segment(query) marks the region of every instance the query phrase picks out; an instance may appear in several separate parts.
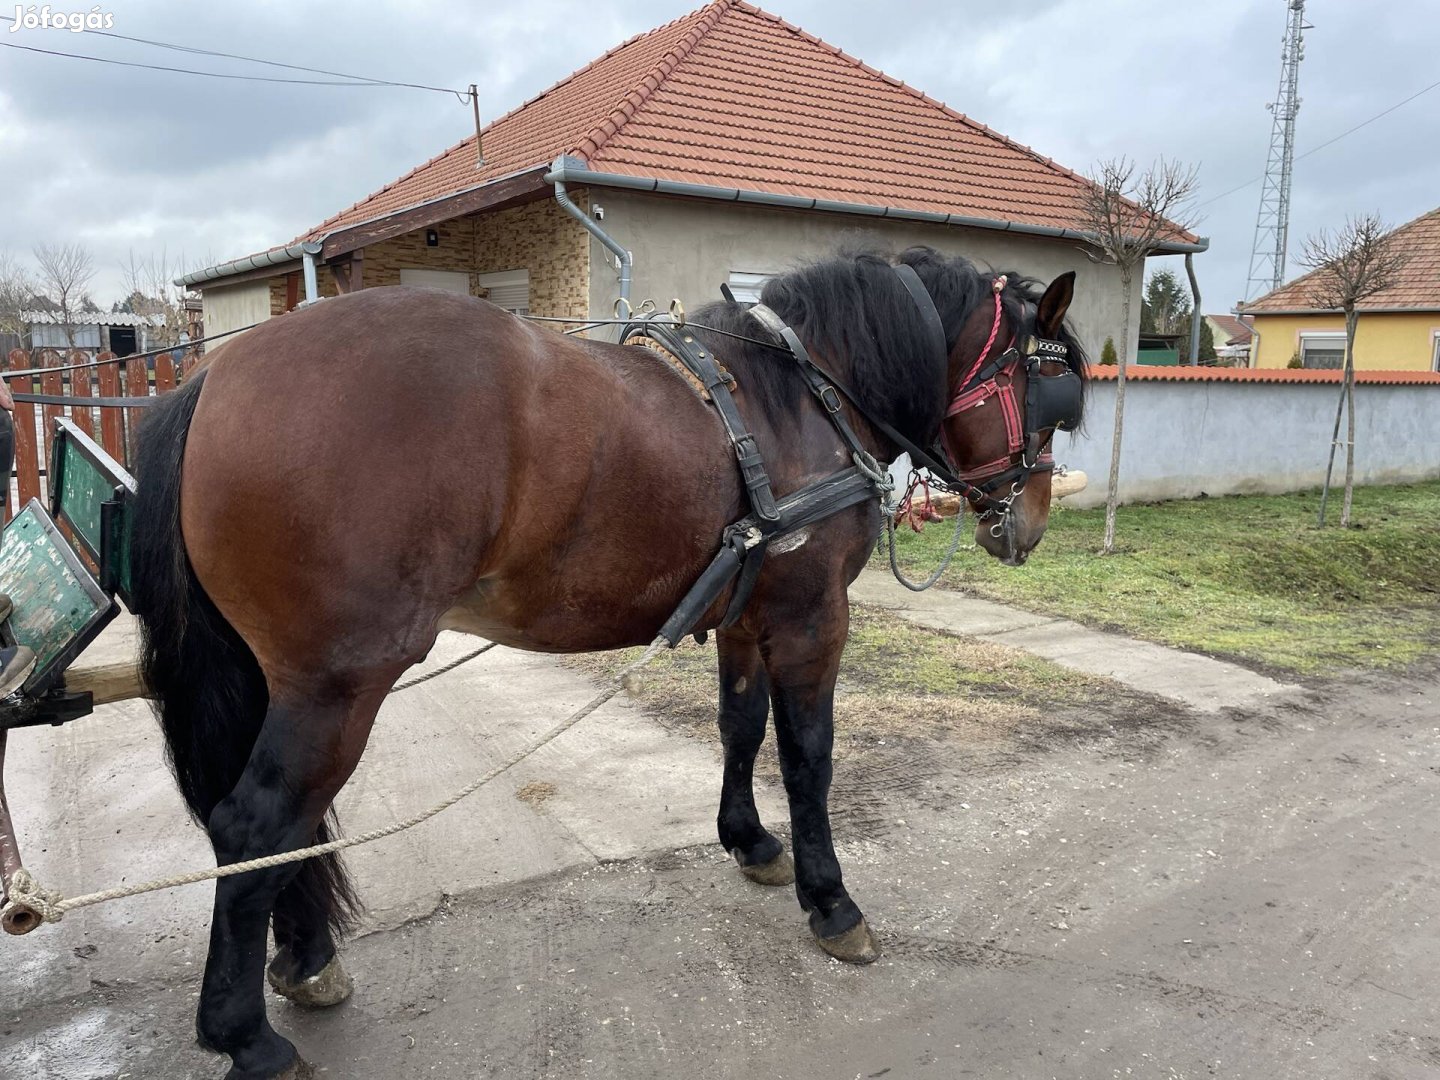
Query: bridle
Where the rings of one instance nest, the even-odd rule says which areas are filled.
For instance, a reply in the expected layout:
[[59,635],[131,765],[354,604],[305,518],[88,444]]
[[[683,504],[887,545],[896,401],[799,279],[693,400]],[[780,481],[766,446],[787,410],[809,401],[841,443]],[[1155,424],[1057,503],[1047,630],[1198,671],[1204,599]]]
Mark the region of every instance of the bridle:
[[[1068,347],[1062,342],[1013,331],[1005,350],[991,358],[1003,316],[1002,295],[1009,281],[1004,274],[993,279],[994,314],[989,336],[977,359],[956,383],[944,420],[994,400],[1000,409],[1006,430],[1007,446],[1005,455],[962,472],[952,466],[957,457],[947,429],[942,425],[938,449],[964,487],[961,492],[977,507],[982,521],[999,515],[1003,520],[992,527],[992,535],[1001,536],[1010,509],[1034,473],[1054,471],[1055,463],[1048,449],[1055,430],[1073,430],[1079,419],[1083,388],[1079,377],[1068,365]],[[1026,372],[1026,396],[1022,404],[1015,388],[1016,376],[1022,367]],[[1041,370],[1044,363],[1060,364],[1065,370],[1052,375]],[[1009,491],[1002,497],[995,494],[1009,485]]]
[[[847,385],[811,361],[791,332],[785,347],[800,360],[801,370],[827,379],[829,386],[813,386],[833,420],[839,416],[838,390],[875,429],[910,457],[913,470],[926,469],[932,485],[967,498],[983,522],[994,518],[990,533],[997,538],[1013,527],[1012,508],[1033,473],[1053,471],[1055,465],[1047,450],[1054,430],[1073,430],[1080,419],[1083,389],[1080,377],[1068,364],[1068,347],[1062,342],[1014,332],[1005,350],[987,362],[1003,318],[1002,295],[1009,282],[1004,274],[993,279],[994,315],[990,334],[979,356],[955,386],[944,419],[994,398],[999,401],[1007,431],[1007,455],[964,472],[957,470],[944,426],[930,450],[924,450],[871,412]],[[891,267],[916,304],[929,347],[937,362],[948,368],[949,354],[942,320],[930,294],[913,268],[902,262]],[[1028,375],[1023,414],[1014,386],[1014,377],[1022,366]],[[779,319],[762,305],[755,305],[751,314],[765,314],[762,324],[778,336]],[[1052,375],[1040,370],[1047,361],[1064,365],[1064,372]],[[1008,483],[1010,489],[1003,495],[996,494]]]
[[[878,417],[840,380],[807,360],[871,425],[911,458],[912,469],[928,471],[930,485],[965,497],[977,511],[981,521],[995,519],[990,532],[997,538],[1013,525],[1012,508],[1033,473],[1054,471],[1054,462],[1047,450],[1054,430],[1073,430],[1079,421],[1083,394],[1082,380],[1068,365],[1068,348],[1063,342],[1039,338],[1035,333],[1013,333],[1004,351],[990,359],[1003,317],[1002,294],[1009,282],[1004,274],[993,279],[994,317],[989,337],[978,358],[955,384],[945,420],[994,398],[999,402],[1007,429],[1007,455],[964,472],[957,470],[944,426],[929,450],[924,450]],[[918,307],[928,344],[937,361],[948,368],[949,356],[943,322],[931,296],[913,268],[903,263],[891,267]],[[1027,390],[1023,407],[1014,388],[1015,376],[1023,366],[1027,374]],[[1065,366],[1061,374],[1046,374],[1041,366],[1049,361]],[[835,415],[839,400],[826,409]],[[998,494],[1008,484],[1008,492]]]

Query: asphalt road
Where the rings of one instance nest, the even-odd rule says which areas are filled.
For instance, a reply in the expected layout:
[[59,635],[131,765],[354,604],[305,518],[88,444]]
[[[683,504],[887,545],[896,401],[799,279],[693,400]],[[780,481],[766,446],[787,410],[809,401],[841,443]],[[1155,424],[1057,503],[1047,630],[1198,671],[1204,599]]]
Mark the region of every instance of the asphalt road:
[[[1440,1076],[1440,881],[1434,856],[1440,840],[1440,676],[1343,684],[1256,712],[1180,713],[1165,709],[1002,750],[919,742],[837,763],[836,826],[848,883],[883,943],[884,957],[869,969],[839,965],[812,945],[791,892],[746,883],[714,846],[695,843],[711,792],[684,808],[683,847],[659,844],[631,857],[563,860],[537,877],[523,873],[524,851],[503,857],[520,869],[412,920],[361,936],[345,954],[358,988],[350,1003],[320,1014],[273,1001],[271,1017],[325,1077],[706,1078],[1205,1078],[1389,1080]],[[0,1075],[45,1080],[115,1077],[221,1077],[224,1064],[196,1048],[190,1034],[199,974],[197,941],[132,962],[94,932],[64,959],[78,975],[60,987],[21,965],[0,991]],[[665,756],[651,758],[657,802],[668,800]],[[596,790],[593,827],[604,829],[607,791]],[[682,740],[685,760],[715,752],[699,740]],[[468,827],[503,852],[483,817]]]

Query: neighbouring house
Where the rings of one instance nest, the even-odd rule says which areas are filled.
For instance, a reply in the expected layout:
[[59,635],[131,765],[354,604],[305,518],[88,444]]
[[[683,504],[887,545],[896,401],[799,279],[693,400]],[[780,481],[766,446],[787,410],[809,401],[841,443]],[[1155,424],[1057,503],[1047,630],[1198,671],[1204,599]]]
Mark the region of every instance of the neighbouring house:
[[[1358,304],[1354,363],[1358,370],[1440,371],[1440,207],[1392,231],[1391,237],[1408,258],[1395,284]],[[1319,308],[1312,295],[1317,271],[1309,273],[1240,308],[1244,315],[1253,318],[1253,334],[1257,345],[1252,350],[1252,367],[1286,368],[1296,356],[1304,368],[1337,368],[1343,365],[1345,339],[1344,316],[1340,310]]]
[[26,335],[30,348],[81,349],[93,352],[108,350],[119,356],[127,356],[150,348],[152,332],[164,326],[163,316],[112,312],[88,311],[79,313],[68,326],[59,312],[27,311],[21,315],[27,325]]
[[[742,0],[718,0],[667,25],[632,38],[484,129],[482,165],[473,135],[285,245],[188,274],[178,282],[202,291],[204,328],[213,336],[283,314],[307,299],[376,286],[424,285],[483,296],[514,312],[578,320],[612,316],[622,295],[636,308],[649,297],[663,307],[677,297],[692,311],[727,283],[739,300],[754,299],[766,278],[854,239],[896,249],[922,243],[1045,279],[1071,269],[1079,274],[1073,315],[1082,339],[1095,354],[1106,336],[1121,336],[1122,295],[1117,271],[1083,254],[1081,198],[1089,183],[1070,170]],[[1205,250],[1207,242],[1177,229],[1160,254]],[[1129,342],[1138,334],[1142,274],[1135,275]]]
[[1216,347],[1217,365],[1228,367],[1249,367],[1250,348],[1252,339],[1252,330],[1248,316],[1242,317],[1225,314],[1204,315],[1205,321],[1209,324]]

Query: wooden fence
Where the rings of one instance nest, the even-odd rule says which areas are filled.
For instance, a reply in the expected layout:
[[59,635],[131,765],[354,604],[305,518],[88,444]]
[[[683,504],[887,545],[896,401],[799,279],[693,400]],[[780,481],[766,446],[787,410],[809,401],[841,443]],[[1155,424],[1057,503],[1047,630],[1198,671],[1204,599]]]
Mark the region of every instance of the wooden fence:
[[[12,395],[29,394],[86,398],[151,397],[176,389],[183,370],[188,371],[194,359],[180,352],[115,359],[114,353],[41,349],[30,352],[15,348],[8,353],[8,370],[52,369],[33,375],[15,375],[7,379]],[[15,453],[13,480],[6,483],[4,521],[35,497],[48,501],[49,458],[55,418],[66,416],[118,461],[130,469],[136,430],[145,408],[82,403],[40,404],[16,400],[14,413]]]

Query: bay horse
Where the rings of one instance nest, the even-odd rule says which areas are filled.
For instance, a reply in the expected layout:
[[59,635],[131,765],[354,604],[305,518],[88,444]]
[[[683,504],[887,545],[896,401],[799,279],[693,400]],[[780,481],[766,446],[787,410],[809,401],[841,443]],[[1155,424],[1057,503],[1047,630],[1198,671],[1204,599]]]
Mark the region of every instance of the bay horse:
[[[142,666],[183,796],[223,865],[307,846],[332,836],[331,802],[356,767],[380,705],[400,674],[427,655],[441,629],[463,630],[514,648],[562,653],[646,645],[714,555],[721,532],[747,510],[734,454],[713,408],[649,350],[561,336],[472,297],[397,286],[345,295],[269,320],[219,348],[185,385],[152,408],[140,436],[131,556],[134,607],[143,628]],[[810,527],[767,560],[739,621],[717,634],[723,779],[717,823],[720,841],[754,881],[794,885],[818,943],[844,961],[872,961],[878,947],[842,880],[828,817],[835,682],[848,627],[847,587],[873,553],[882,523],[879,499],[868,499]],[[956,469],[1014,460],[1001,408],[947,410],[959,380],[983,357],[1031,334],[1069,345],[1068,369],[1084,377],[1085,357],[1064,323],[1075,275],[1050,283],[996,278],[965,260],[917,247],[897,256],[849,252],[769,281],[761,300],[784,320],[852,398],[842,406],[868,452],[887,462],[899,451],[884,429],[926,448],[942,436]],[[233,1080],[295,1076],[304,1064],[266,1017],[263,984],[306,1004],[334,1004],[350,993],[335,947],[358,907],[340,860],[332,855],[219,880],[196,1023],[202,1045],[231,1056]],[[745,306],[723,301],[696,312],[689,326],[736,379],[735,396],[781,496],[850,463],[830,418]],[[1046,530],[1050,474],[1039,470],[1011,488],[1006,529],[977,526],[977,543],[1005,561],[1021,562]],[[752,793],[753,765],[773,705],[795,860],[759,820]],[[912,266],[943,323],[943,355],[928,351],[915,298],[898,281],[895,264]],[[1039,369],[1015,363],[1007,371],[1018,401]],[[697,628],[717,628],[728,597],[722,593]],[[266,969],[268,929],[278,952]]]

